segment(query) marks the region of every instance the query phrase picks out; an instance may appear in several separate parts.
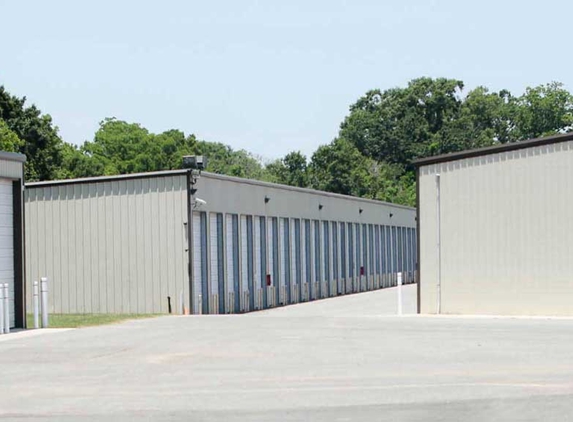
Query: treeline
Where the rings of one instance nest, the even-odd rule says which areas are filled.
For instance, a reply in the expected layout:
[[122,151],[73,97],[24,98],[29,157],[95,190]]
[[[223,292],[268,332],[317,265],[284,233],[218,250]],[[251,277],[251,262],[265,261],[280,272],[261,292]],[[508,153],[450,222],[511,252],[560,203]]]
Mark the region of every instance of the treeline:
[[131,173],[180,168],[182,155],[203,154],[209,157],[208,171],[218,173],[412,205],[415,201],[415,182],[412,161],[418,158],[510,142],[573,130],[573,96],[558,82],[527,89],[522,95],[515,96],[506,90],[492,92],[482,86],[465,93],[463,82],[458,80],[421,78],[409,82],[408,87],[369,91],[350,107],[350,113],[341,124],[338,136],[329,144],[321,146],[309,157],[295,151],[278,160],[266,162],[244,150],[235,150],[224,144],[201,140],[174,129],[155,135],[140,125],[111,118],[102,121],[92,140],[78,146],[62,141],[49,115],[43,114],[34,106],[26,106],[26,98],[16,98],[0,86],[0,150],[21,152],[27,155],[26,180],[45,180]]

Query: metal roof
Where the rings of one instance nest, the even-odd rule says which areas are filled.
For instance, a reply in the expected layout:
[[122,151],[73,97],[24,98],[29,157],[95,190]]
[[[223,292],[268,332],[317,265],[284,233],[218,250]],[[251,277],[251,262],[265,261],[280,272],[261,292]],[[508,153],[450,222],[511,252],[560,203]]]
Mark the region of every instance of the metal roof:
[[[272,188],[291,191],[311,194],[337,198],[389,206],[406,209],[414,210],[414,208],[403,205],[370,199],[328,192],[311,189],[249,179],[212,173],[207,172],[203,172],[202,177],[238,183]],[[37,188],[75,184],[98,183],[113,181],[173,176],[176,175],[186,175],[189,170],[168,170],[163,171],[140,173],[104,176],[84,178],[31,182],[25,184],[25,188]]]
[[26,162],[26,156],[23,154],[11,152],[0,151],[0,159],[4,160],[13,161],[24,163]]
[[523,149],[546,145],[570,141],[573,141],[573,132],[562,134],[509,143],[482,148],[428,157],[414,161],[413,164],[417,167],[439,163],[459,160],[467,158],[482,156]]

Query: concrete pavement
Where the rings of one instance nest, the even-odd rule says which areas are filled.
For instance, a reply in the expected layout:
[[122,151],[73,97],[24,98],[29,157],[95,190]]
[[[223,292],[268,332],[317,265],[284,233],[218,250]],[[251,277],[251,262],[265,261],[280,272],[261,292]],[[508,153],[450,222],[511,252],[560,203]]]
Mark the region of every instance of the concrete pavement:
[[[396,292],[390,289],[239,316],[164,317],[5,341],[0,344],[0,420],[35,421],[140,421],[155,420],[180,421],[349,421],[410,420],[414,421],[573,420],[573,320],[546,319],[401,317],[390,316]],[[415,300],[415,286],[405,286],[407,300]]]

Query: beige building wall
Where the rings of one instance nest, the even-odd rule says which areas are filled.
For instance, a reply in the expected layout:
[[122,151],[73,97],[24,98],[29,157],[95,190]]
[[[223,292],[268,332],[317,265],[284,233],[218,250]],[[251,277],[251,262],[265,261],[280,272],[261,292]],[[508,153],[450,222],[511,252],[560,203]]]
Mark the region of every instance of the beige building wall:
[[[45,275],[50,281],[50,312],[61,313],[164,313],[168,311],[168,295],[176,310],[181,290],[188,298],[187,247],[186,231],[187,211],[186,174],[132,179],[121,179],[84,183],[49,185],[36,184],[25,190],[25,199],[27,285]],[[30,308],[32,288],[27,288],[27,300]]]
[[[573,315],[573,142],[569,141],[434,164],[419,167],[420,313],[436,313],[440,298],[442,314]],[[438,289],[438,214],[436,174],[440,174],[441,296]]]

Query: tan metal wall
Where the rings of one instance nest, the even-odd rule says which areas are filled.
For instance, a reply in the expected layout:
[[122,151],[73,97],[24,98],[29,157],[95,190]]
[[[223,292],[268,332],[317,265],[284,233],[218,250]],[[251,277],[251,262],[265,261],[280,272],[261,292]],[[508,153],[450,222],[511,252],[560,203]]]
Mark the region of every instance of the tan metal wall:
[[[188,297],[187,249],[186,230],[187,212],[186,175],[119,180],[89,183],[66,184],[26,189],[25,196],[27,285],[45,275],[51,280],[50,311],[57,313],[162,313],[168,310],[167,296],[171,297],[173,309],[177,309],[180,291],[184,290],[184,297]],[[30,304],[31,289],[27,288],[27,299]]]
[[442,313],[467,314],[573,315],[573,195],[570,187],[573,176],[573,142],[560,143],[423,166],[419,169],[420,243],[420,309],[422,313],[436,313],[438,300],[438,272],[436,174],[440,173],[441,257],[441,299]]
[[17,161],[2,159],[0,156],[0,177],[4,178],[15,179],[13,180],[23,179],[23,163]]

